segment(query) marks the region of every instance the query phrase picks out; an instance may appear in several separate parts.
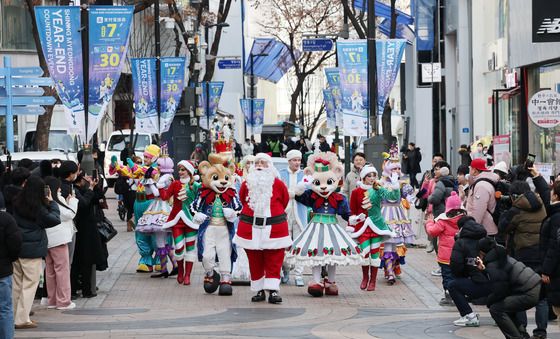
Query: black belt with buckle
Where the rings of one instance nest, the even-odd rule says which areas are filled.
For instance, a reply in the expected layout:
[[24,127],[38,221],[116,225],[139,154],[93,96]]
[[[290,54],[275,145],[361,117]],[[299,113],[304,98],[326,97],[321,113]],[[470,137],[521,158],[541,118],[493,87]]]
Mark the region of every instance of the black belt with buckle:
[[249,224],[257,226],[264,226],[278,224],[287,221],[287,216],[285,213],[274,217],[266,218],[257,217],[253,217],[245,215],[240,215],[240,221],[242,221]]

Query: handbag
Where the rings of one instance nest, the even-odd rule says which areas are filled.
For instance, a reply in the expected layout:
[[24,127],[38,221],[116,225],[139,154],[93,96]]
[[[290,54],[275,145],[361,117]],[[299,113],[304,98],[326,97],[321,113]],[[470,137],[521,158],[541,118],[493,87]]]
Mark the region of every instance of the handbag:
[[117,235],[117,231],[114,227],[112,223],[104,214],[102,210],[96,207],[96,223],[97,229],[104,242],[108,242]]

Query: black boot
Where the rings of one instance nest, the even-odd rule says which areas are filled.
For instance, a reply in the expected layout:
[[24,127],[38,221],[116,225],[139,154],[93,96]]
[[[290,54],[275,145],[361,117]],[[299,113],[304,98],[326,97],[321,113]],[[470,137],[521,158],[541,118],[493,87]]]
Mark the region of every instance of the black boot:
[[280,303],[282,302],[282,298],[276,290],[271,290],[269,293],[268,303],[275,304]]
[[162,272],[150,275],[150,278],[167,278],[169,277],[169,273],[166,271],[164,271]]
[[259,290],[256,295],[251,298],[251,301],[254,302],[260,302],[265,300],[266,298],[265,291],[263,290]]

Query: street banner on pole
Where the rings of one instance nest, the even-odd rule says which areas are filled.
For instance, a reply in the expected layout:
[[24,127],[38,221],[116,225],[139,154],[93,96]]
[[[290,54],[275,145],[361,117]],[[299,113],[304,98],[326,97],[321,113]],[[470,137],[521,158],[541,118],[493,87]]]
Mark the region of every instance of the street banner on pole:
[[[199,97],[201,101],[198,106],[203,108],[203,114],[200,118],[200,122],[199,126],[203,128],[207,128],[211,127],[211,123],[214,119],[217,113],[219,103],[224,86],[224,82],[206,82],[202,83],[202,93]],[[209,94],[209,100],[205,97]],[[209,89],[207,87],[209,83]]]
[[326,76],[329,90],[331,91],[332,95],[335,112],[335,118],[336,124],[341,130],[343,127],[342,99],[342,95],[340,89],[340,72],[339,68],[326,68],[325,71]]
[[133,106],[135,117],[135,123],[136,131],[147,133],[159,133],[158,118],[156,100],[157,102],[156,75],[156,58],[133,58],[131,60],[134,100]]
[[[301,51],[296,49],[294,51],[295,61],[289,49],[283,43],[272,38],[255,38],[249,55],[254,55],[253,62],[253,75],[271,82],[276,83],[283,77],[294,64],[297,59],[301,56]],[[251,58],[249,57],[244,67],[244,71],[245,75],[251,75]]]
[[68,132],[72,134],[78,134],[82,140],[86,141],[84,103],[84,87],[83,78],[82,45],[80,31],[80,8],[76,6],[57,7],[53,6],[36,6],[35,11],[36,22],[43,54],[46,60],[51,78],[53,79],[58,96],[63,104],[68,125]]
[[171,125],[180,102],[182,92],[184,87],[185,59],[179,57],[175,58],[169,57],[171,58],[161,58],[161,66],[160,75],[161,83],[160,106],[162,109],[160,116],[160,134],[168,131]]
[[337,41],[338,56],[338,60],[340,72],[340,85],[342,96],[342,108],[344,123],[344,136],[367,136],[367,114],[369,105],[368,102],[368,85],[367,81],[368,77],[367,62],[367,44],[366,40],[356,40],[352,41]]
[[[257,134],[261,134],[264,120],[264,115],[265,99],[240,99],[241,109],[244,115],[246,125],[249,130],[251,135]],[[253,110],[251,113],[251,102],[253,105]]]
[[403,39],[390,39],[388,40],[376,40],[377,72],[378,95],[377,98],[379,115],[383,112],[386,101],[392,89],[399,71],[404,50],[407,41]]
[[121,74],[121,70],[125,60],[129,42],[130,29],[133,17],[134,6],[89,6],[89,68],[88,121],[87,142],[93,135],[97,129],[114,92]]
[[323,97],[325,110],[327,119],[326,120],[327,124],[327,128],[331,129],[335,129],[336,127],[336,122],[335,109],[334,102],[331,90],[329,89],[323,89]]

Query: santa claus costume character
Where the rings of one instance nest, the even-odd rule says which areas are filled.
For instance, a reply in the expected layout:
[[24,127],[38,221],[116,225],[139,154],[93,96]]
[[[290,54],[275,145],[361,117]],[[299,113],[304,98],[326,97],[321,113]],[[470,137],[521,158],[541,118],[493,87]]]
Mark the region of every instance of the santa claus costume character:
[[287,187],[278,177],[278,172],[273,166],[271,157],[264,153],[258,153],[255,157],[255,163],[245,181],[242,185],[239,194],[240,199],[243,204],[238,227],[234,241],[236,245],[245,249],[248,258],[251,278],[251,290],[258,293],[252,297],[253,303],[266,300],[265,290],[269,290],[268,302],[275,304],[283,301],[279,294],[281,270],[286,248],[290,246],[292,242],[289,232],[285,209],[289,201],[289,195]]
[[412,244],[415,236],[412,227],[411,221],[408,217],[403,206],[403,200],[413,199],[414,190],[408,183],[402,183],[402,188],[400,182],[395,183],[395,178],[399,178],[401,174],[400,170],[401,166],[398,157],[398,150],[391,149],[391,156],[384,165],[383,174],[382,185],[387,188],[398,189],[401,194],[396,198],[385,197],[382,202],[381,212],[386,222],[394,231],[395,235],[384,243],[382,261],[382,266],[385,270],[385,276],[391,286],[396,282],[395,278],[401,274],[401,265],[405,265],[406,248],[405,244]]
[[[177,264],[174,255],[170,230],[163,227],[169,218],[171,207],[168,197],[161,197],[159,193],[159,189],[168,187],[173,181],[173,171],[174,165],[173,161],[167,154],[165,146],[164,145],[162,155],[157,161],[161,175],[156,185],[157,190],[153,190],[154,198],[142,216],[138,220],[136,228],[136,232],[149,233],[153,234],[157,248],[156,255],[159,259],[160,265],[160,269],[159,273],[151,275],[152,278],[156,278],[173,276],[178,274]],[[172,265],[173,269],[170,274],[167,268],[168,258]]]
[[192,221],[193,217],[189,209],[189,207],[195,199],[201,184],[194,181],[195,168],[191,162],[182,159],[177,165],[179,175],[179,179],[172,181],[168,187],[160,187],[159,192],[162,199],[166,200],[173,199],[173,205],[168,217],[167,222],[162,226],[166,229],[171,229],[175,250],[175,257],[177,261],[178,269],[177,281],[179,284],[190,285],[190,277],[192,270],[193,264],[196,259],[196,251],[195,244],[198,226]]
[[[313,212],[313,217],[308,225],[294,241],[287,255],[287,263],[295,265],[312,266],[313,279],[308,284],[308,293],[315,297],[319,297],[324,294],[331,295],[338,295],[338,288],[336,284],[336,265],[360,265],[362,260],[360,248],[346,232],[344,228],[338,224],[337,215],[348,221],[350,212],[346,197],[339,193],[335,192],[343,173],[343,167],[338,160],[336,154],[329,152],[310,155],[308,165],[304,171],[306,175],[311,175],[311,188],[306,189],[300,184],[296,192],[296,201],[312,208]],[[321,269],[322,265],[327,265],[328,279],[321,280]]]
[[[286,155],[288,162],[288,168],[281,169],[279,172],[281,180],[285,183],[288,188],[290,199],[286,211],[290,236],[293,240],[298,237],[307,225],[307,214],[308,207],[295,200],[295,196],[296,186],[303,181],[304,177],[303,169],[301,169],[302,153],[297,150],[290,150]],[[285,263],[282,269],[282,282],[286,284],[289,280],[289,273],[293,270],[295,286],[304,287],[303,274],[303,266],[299,265],[292,267]]]
[[360,289],[370,291],[374,291],[376,286],[376,280],[378,269],[381,263],[380,256],[380,248],[384,242],[395,235],[391,228],[387,226],[381,212],[381,201],[385,199],[398,199],[400,196],[400,191],[381,187],[377,179],[378,173],[374,166],[370,165],[365,165],[360,172],[361,181],[358,183],[357,188],[352,191],[350,201],[350,208],[352,215],[349,222],[355,226],[349,226],[347,230],[352,233],[351,236],[357,240],[361,249],[363,258],[362,267],[362,271],[363,277],[360,285]]
[[[233,185],[233,175],[234,165],[225,157],[218,154],[210,154],[209,161],[203,161],[199,166],[199,170],[203,184],[199,191],[195,201],[191,204],[190,209],[195,224],[199,225],[197,239],[198,258],[202,263],[205,271],[204,288],[207,293],[213,293],[218,287],[219,280],[219,295],[232,295],[231,278],[232,263],[236,260],[237,255],[232,242],[235,231],[234,223],[237,218],[237,212],[242,208]],[[219,273],[214,270],[219,269]]]
[[[116,155],[111,158],[110,174],[116,172],[120,175],[134,179],[135,184],[131,188],[136,191],[136,199],[134,203],[134,212],[135,224],[137,225],[139,219],[148,208],[155,197],[154,193],[158,191],[155,185],[159,176],[159,172],[157,166],[157,160],[160,154],[160,149],[158,145],[151,144],[146,147],[143,154],[144,160],[144,166],[136,165],[131,159],[127,159],[128,166],[117,163]],[[136,271],[140,273],[148,273],[153,271],[153,267],[156,262],[152,256],[155,249],[151,233],[145,233],[136,231],[135,236],[136,242],[140,256],[141,256]]]

